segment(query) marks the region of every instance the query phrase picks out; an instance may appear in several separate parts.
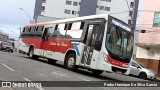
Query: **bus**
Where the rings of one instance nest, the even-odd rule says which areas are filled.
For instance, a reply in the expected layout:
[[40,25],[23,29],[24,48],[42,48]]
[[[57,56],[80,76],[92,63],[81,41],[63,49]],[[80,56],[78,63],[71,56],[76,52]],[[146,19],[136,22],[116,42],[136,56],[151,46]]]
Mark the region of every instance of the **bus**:
[[129,63],[132,59],[133,48],[134,42],[133,34],[130,26],[125,23],[122,21],[114,17],[107,14],[101,14],[99,15],[94,15],[67,19],[59,20],[48,22],[41,23],[31,24],[24,26],[24,27],[21,34],[19,42],[19,52],[22,53],[26,53],[29,57],[33,59],[37,59],[40,57],[46,58],[47,59],[49,63],[54,63],[57,61],[61,61],[63,62],[66,69],[71,70],[75,70],[78,68],[84,68],[89,70],[93,72],[93,74],[98,75],[102,74],[104,72],[102,71],[110,72],[114,72],[120,74],[129,74],[130,69],[129,68]]

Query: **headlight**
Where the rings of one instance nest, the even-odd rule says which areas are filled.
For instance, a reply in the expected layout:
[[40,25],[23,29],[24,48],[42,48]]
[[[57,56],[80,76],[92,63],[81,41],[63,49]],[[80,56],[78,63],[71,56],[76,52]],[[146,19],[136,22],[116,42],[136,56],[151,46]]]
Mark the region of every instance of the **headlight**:
[[103,57],[105,62],[110,63],[108,59],[108,58],[107,54],[103,52]]

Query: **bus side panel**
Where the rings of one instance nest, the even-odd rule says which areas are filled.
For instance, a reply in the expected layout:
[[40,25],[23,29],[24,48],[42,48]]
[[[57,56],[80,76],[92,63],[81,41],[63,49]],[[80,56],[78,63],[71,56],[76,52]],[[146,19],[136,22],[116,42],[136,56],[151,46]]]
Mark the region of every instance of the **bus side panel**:
[[40,55],[40,51],[41,39],[39,38],[22,38],[20,42],[21,43],[22,43],[21,47],[23,48],[20,48],[20,50],[23,49],[21,50],[27,53],[29,52],[29,48],[32,44],[33,45],[35,50],[34,53],[36,55]]
[[50,39],[47,43],[46,47],[45,51],[46,49],[45,54],[45,56],[48,58],[54,59],[62,61],[64,61],[65,55],[68,50],[74,50],[74,48],[70,41],[70,40],[56,39]]
[[83,54],[83,52],[85,44],[84,44],[80,42],[79,44],[73,44],[74,48],[76,52],[76,57],[77,55],[76,60],[76,65],[81,65],[82,67],[81,62],[81,61]]
[[90,65],[90,68],[95,69],[97,69],[96,65],[97,67],[97,62],[101,61],[99,59],[99,52],[95,50],[93,50],[93,53]]
[[22,52],[28,53],[29,47],[27,43],[23,42],[22,38],[20,38],[19,42],[19,46],[18,47],[19,51],[24,51]]

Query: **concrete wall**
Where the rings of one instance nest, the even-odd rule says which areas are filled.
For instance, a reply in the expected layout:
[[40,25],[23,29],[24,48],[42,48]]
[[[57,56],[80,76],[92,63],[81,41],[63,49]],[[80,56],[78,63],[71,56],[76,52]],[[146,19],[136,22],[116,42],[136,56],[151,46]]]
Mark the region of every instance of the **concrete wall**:
[[160,59],[160,48],[150,47],[150,49],[148,49],[145,47],[141,48],[143,47],[139,47],[138,46],[137,51],[136,57],[139,58],[149,59],[158,60]]
[[[159,60],[160,55],[159,53],[160,51],[158,50],[157,52],[157,47],[158,48],[160,47],[156,45],[160,45],[160,27],[153,27],[153,23],[154,15],[155,12],[160,11],[160,2],[157,2],[157,0],[140,0],[140,5],[139,9],[140,11],[138,13],[137,24],[136,28],[137,26],[137,31],[140,30],[146,30],[146,32],[144,33],[140,33],[136,34],[138,38],[137,39],[138,44],[142,46],[138,47],[137,48],[137,54],[141,54],[136,56],[139,56],[136,58],[144,58]],[[156,48],[155,51],[155,56],[149,56],[149,55],[145,53],[149,51],[147,50],[142,50],[141,47],[143,48],[144,47],[154,47]]]

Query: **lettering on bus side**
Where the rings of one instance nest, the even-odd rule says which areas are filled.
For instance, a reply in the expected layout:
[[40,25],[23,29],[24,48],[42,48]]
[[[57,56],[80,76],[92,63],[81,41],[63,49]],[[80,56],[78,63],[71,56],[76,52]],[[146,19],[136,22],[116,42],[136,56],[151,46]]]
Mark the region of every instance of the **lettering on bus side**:
[[66,44],[63,42],[60,43],[52,42],[49,44],[52,46],[60,46],[67,47],[69,45],[67,44]]

